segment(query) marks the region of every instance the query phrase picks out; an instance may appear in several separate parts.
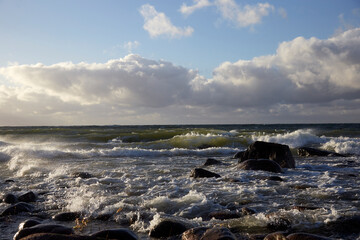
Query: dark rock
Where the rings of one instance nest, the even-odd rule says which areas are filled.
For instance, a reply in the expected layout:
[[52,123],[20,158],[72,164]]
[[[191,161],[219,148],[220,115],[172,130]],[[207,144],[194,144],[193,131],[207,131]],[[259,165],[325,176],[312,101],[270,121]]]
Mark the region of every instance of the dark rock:
[[256,213],[256,211],[250,208],[244,207],[241,209],[242,214],[245,215],[251,215]]
[[347,216],[341,217],[334,221],[328,223],[326,227],[329,231],[335,232],[338,233],[347,234],[360,233],[360,215],[356,215],[352,216]]
[[27,236],[37,233],[52,233],[68,235],[70,234],[74,234],[74,230],[71,228],[60,225],[50,224],[39,224],[32,227],[26,228],[25,228],[21,230],[16,233],[13,239],[16,240],[18,240]]
[[294,206],[293,209],[295,209],[301,212],[307,210],[315,210],[320,208],[318,207],[304,206]]
[[237,152],[233,157],[235,159],[242,159],[244,156],[246,151],[239,151],[241,152]]
[[95,220],[106,221],[107,221],[114,215],[111,213],[104,213],[106,214],[101,214],[95,217]]
[[209,178],[213,177],[218,178],[220,177],[220,175],[209,171],[201,168],[196,168],[194,169],[193,169],[190,176],[196,178]]
[[15,181],[11,179],[7,179],[6,181],[5,179],[5,183],[11,183],[15,182]]
[[238,213],[233,211],[226,210],[222,210],[224,211],[218,211],[209,213],[209,218],[213,218],[222,220],[229,219],[238,218],[242,216]]
[[27,202],[27,203],[31,202],[35,202],[37,198],[37,196],[31,191],[28,192],[18,197],[18,200],[22,202]]
[[203,234],[201,240],[236,240],[236,238],[232,232],[227,228],[221,227],[213,227],[215,228],[209,229]]
[[217,165],[221,165],[222,163],[222,162],[212,158],[208,158],[204,164],[204,166]]
[[289,235],[288,235],[286,239],[289,240],[332,240],[329,238],[317,235],[305,233],[294,233]]
[[275,233],[271,233],[267,235],[266,236],[263,240],[289,240],[284,236],[284,232],[273,232]]
[[29,219],[19,224],[19,230],[21,230],[25,228],[33,227],[33,226],[41,224],[41,222],[33,219]]
[[150,231],[149,235],[150,237],[159,238],[163,238],[177,235],[181,234],[187,230],[187,227],[183,223],[167,219],[162,221],[152,229]]
[[85,172],[76,172],[72,175],[76,178],[79,177],[83,179],[92,178],[93,176],[92,174]]
[[3,202],[11,204],[17,203],[18,202],[18,198],[13,194],[9,193],[10,194],[6,194],[3,199]]
[[1,216],[14,215],[18,214],[22,212],[32,212],[34,210],[34,206],[30,204],[22,202],[19,202],[5,209],[1,214]]
[[271,176],[267,178],[269,179],[267,180],[276,181],[284,181],[281,177],[277,176]]
[[36,233],[27,236],[23,238],[20,239],[23,240],[100,240],[100,239],[89,236],[73,235],[66,235],[54,233]]
[[62,212],[64,213],[60,213],[53,216],[52,219],[56,221],[72,221],[76,220],[76,219],[81,217],[81,213],[77,212]]
[[209,228],[205,227],[195,227],[197,228],[192,228],[186,231],[182,234],[182,240],[200,240],[203,235]]
[[138,238],[136,234],[128,229],[121,228],[121,229],[102,230],[91,235],[91,237],[107,239],[129,240],[137,240]]
[[282,231],[287,230],[291,227],[291,223],[288,219],[282,218],[275,218],[274,220],[267,224],[267,228],[272,231]]
[[282,169],[280,165],[274,161],[273,160],[265,159],[249,159],[251,160],[247,160],[238,164],[238,168],[244,170],[260,170],[278,173],[282,173]]
[[297,152],[299,156],[309,157],[312,156],[331,156],[346,157],[345,155],[339,154],[337,153],[324,150],[314,149],[316,148],[304,147],[300,147],[302,148],[298,148]]

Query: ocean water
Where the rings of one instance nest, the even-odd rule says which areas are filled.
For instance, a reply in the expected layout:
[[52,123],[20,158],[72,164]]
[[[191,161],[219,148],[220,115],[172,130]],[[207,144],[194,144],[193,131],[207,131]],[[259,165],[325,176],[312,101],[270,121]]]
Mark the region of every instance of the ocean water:
[[[360,124],[293,124],[291,125],[198,125],[134,126],[85,126],[63,127],[0,127],[0,195],[11,193],[18,195],[30,191],[35,192],[38,196],[35,214],[52,216],[57,213],[74,211],[81,212],[88,224],[80,230],[85,234],[106,228],[129,227],[142,238],[147,239],[149,230],[164,217],[184,222],[193,226],[225,226],[240,232],[253,234],[269,232],[267,226],[277,218],[288,219],[293,230],[315,232],[327,223],[342,217],[360,213]],[[246,149],[248,145],[257,140],[287,144],[292,150],[296,163],[296,169],[285,169],[284,173],[278,174],[261,171],[246,171],[236,169],[237,159],[231,158],[235,153]],[[190,177],[191,170],[204,164],[207,158],[214,158],[225,163],[221,165],[202,167],[219,174],[221,178],[194,179]],[[299,157],[296,153],[296,147],[309,146],[348,155],[348,157]],[[30,217],[25,214],[6,218],[1,223],[2,239],[11,239],[20,221]],[[243,216],[238,218],[222,220],[209,217],[210,213],[223,210],[239,211],[243,207],[253,209],[255,214]],[[76,177],[77,172],[85,172],[92,175],[88,178]],[[267,179],[271,176],[280,176],[284,181],[274,181]],[[296,210],[295,206],[310,207],[303,211]],[[0,212],[9,205],[0,202]],[[109,216],[107,220],[96,220],[103,216]],[[65,224],[75,226],[74,221]]]

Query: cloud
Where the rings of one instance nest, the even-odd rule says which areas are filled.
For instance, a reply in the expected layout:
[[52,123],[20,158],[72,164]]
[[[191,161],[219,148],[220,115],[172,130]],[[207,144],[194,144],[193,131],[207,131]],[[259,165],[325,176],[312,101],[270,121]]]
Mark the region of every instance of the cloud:
[[172,24],[170,20],[165,14],[161,12],[157,12],[155,8],[149,4],[141,5],[140,12],[144,19],[144,24],[143,28],[149,33],[152,38],[158,37],[163,35],[172,38],[177,38],[191,36],[194,30],[194,29],[188,26],[184,28],[177,27]]
[[202,8],[207,7],[213,5],[207,0],[192,0],[194,1],[194,5],[190,6],[187,6],[184,2],[182,5],[180,9],[180,12],[186,16],[187,16],[191,14],[195,11]]
[[7,80],[0,84],[0,125],[43,124],[135,124],[190,123],[241,123],[335,121],[349,122],[360,120],[360,111],[358,107],[360,102],[360,28],[349,30],[337,36],[323,40],[315,38],[306,39],[301,37],[280,44],[274,55],[261,56],[248,60],[240,60],[236,62],[224,62],[214,70],[212,78],[207,79],[194,70],[175,65],[167,61],[156,61],[132,54],[120,59],[116,59],[103,63],[76,63],[67,62],[50,65],[39,64],[25,65],[10,65],[0,69],[0,76]]
[[140,42],[136,41],[130,41],[125,43],[124,43],[123,47],[129,52],[127,53],[132,53],[133,50],[137,48],[140,44]]

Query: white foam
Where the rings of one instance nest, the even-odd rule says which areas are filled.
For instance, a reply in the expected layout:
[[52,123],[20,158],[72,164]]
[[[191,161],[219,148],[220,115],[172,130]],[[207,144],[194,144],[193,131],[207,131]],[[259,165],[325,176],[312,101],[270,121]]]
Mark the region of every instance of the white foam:
[[360,155],[360,140],[359,138],[339,137],[335,137],[337,138],[332,138],[327,142],[322,145],[322,148],[344,154],[353,154]]

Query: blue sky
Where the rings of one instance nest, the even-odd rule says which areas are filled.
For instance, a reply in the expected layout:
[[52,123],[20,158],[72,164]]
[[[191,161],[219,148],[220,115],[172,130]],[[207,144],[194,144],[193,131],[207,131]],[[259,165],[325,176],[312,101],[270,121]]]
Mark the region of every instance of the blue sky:
[[[171,1],[165,0],[149,1],[137,0],[111,1],[79,0],[75,1],[21,0],[0,0],[0,97],[1,113],[0,125],[136,124],[173,123],[237,123],[310,122],[358,122],[360,118],[359,104],[359,63],[356,49],[359,43],[360,5],[359,0],[303,0],[281,1],[205,0]],[[278,97],[281,86],[286,87],[291,94]],[[231,91],[237,88],[246,97],[242,98]],[[345,80],[339,80],[336,75],[347,72]],[[100,89],[102,84],[110,84],[106,89]],[[116,65],[116,70],[110,71],[110,66]],[[350,56],[349,49],[354,49],[355,53]],[[315,65],[319,66],[318,70],[310,70]],[[270,94],[265,89],[273,89],[274,93]],[[305,56],[305,52],[312,53],[312,57]],[[339,72],[326,73],[328,69]],[[318,55],[318,48],[325,52]],[[335,44],[337,49],[333,49],[331,44]],[[273,78],[272,82],[263,80]],[[323,57],[330,52],[331,56]],[[140,87],[147,86],[146,90]]]

